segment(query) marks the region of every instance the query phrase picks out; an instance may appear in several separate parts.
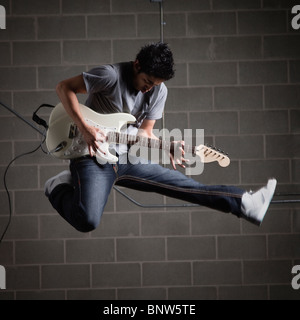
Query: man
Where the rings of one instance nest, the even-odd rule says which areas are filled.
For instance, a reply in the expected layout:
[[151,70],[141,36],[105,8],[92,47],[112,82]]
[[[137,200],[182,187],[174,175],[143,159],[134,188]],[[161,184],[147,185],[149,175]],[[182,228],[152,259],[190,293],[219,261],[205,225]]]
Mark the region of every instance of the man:
[[[71,160],[70,165],[70,171],[65,171],[48,180],[45,185],[45,193],[53,206],[65,220],[78,230],[82,232],[88,232],[93,230],[98,226],[112,186],[115,184],[138,190],[154,192],[205,206],[224,212],[230,212],[235,215],[260,225],[264,217],[274,193],[276,185],[276,179],[269,180],[268,184],[255,193],[245,191],[239,188],[231,186],[205,186],[175,170],[177,163],[184,168],[184,150],[180,147],[181,155],[177,160],[173,152],[170,156],[174,171],[152,163],[145,164],[126,161],[119,161],[117,165],[97,163],[94,155],[105,139],[103,132],[88,124],[82,116],[77,99],[77,93],[89,93],[86,105],[95,111],[101,113],[110,113],[125,112],[130,113],[136,117],[136,125],[128,128],[129,132],[140,132],[150,138],[156,138],[153,134],[153,130],[156,120],[161,119],[167,95],[167,89],[163,82],[171,79],[174,75],[174,64],[172,52],[165,43],[157,43],[144,46],[138,54],[134,62],[130,62],[101,66],[73,78],[62,81],[56,86],[57,93],[67,112],[79,129],[87,144],[90,155]],[[122,158],[127,157],[127,145],[115,147],[117,154]]]

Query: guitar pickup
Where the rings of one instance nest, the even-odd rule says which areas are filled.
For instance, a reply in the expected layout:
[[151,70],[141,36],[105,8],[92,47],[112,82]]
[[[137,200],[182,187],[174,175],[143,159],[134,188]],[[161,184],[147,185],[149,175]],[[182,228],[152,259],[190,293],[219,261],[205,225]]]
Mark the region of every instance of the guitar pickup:
[[71,139],[74,139],[77,135],[77,126],[75,124],[72,124],[70,125],[69,136],[67,136]]

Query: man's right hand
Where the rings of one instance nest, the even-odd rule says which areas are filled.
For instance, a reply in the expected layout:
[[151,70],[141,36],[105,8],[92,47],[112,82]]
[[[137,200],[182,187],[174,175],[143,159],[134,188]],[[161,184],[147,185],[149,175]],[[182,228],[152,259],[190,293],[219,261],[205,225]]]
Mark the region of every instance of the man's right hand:
[[80,129],[81,133],[82,133],[85,140],[88,145],[89,152],[90,156],[94,156],[99,148],[101,152],[105,154],[105,153],[101,148],[101,143],[105,142],[106,141],[106,137],[103,131],[99,129],[92,126],[86,124],[83,128]]

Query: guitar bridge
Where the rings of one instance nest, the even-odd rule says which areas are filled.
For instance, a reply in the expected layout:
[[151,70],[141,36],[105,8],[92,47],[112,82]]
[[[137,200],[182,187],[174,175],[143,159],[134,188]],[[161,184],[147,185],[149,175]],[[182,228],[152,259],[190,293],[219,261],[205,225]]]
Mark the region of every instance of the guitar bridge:
[[77,126],[75,124],[72,124],[70,125],[69,136],[67,136],[71,139],[74,139],[77,135]]

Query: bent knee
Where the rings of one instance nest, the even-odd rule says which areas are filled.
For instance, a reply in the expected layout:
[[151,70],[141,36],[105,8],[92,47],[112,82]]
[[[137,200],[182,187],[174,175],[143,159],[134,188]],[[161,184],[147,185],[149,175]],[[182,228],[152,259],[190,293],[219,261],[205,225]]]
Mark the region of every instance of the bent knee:
[[99,226],[102,214],[98,216],[85,214],[78,222],[75,227],[77,230],[83,233],[87,233],[93,231]]

